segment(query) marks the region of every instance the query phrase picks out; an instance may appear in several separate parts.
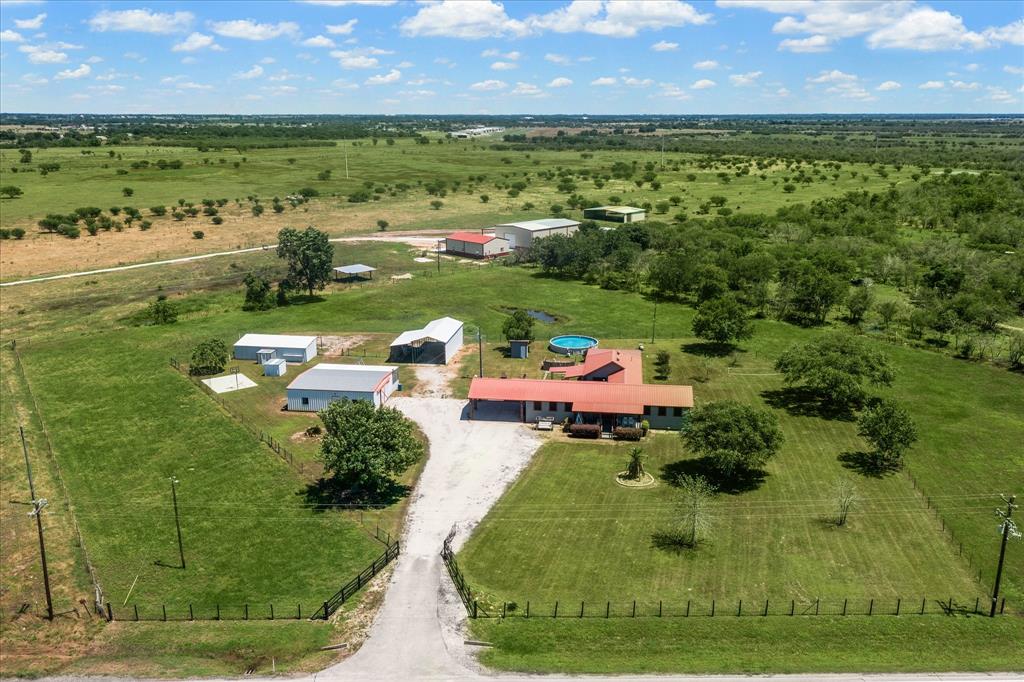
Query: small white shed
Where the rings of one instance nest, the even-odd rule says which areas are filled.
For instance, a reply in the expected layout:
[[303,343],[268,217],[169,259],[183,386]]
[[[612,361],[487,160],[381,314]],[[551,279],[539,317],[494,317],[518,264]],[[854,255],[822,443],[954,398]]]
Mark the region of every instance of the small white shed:
[[315,336],[276,335],[272,334],[244,334],[234,345],[234,358],[242,360],[253,360],[263,364],[270,359],[282,359],[295,363],[306,363],[317,355],[317,340]]
[[339,400],[365,400],[371,402],[377,407],[383,405],[399,385],[398,376],[398,367],[382,365],[353,365],[320,363],[299,375],[287,388],[287,403],[289,411],[318,411]]
[[389,361],[400,362],[447,364],[463,345],[463,322],[449,317],[443,317],[432,321],[423,328],[404,332],[395,339],[390,345]]
[[287,363],[284,359],[274,358],[262,363],[263,371],[264,375],[267,376],[277,377],[285,375],[287,370]]

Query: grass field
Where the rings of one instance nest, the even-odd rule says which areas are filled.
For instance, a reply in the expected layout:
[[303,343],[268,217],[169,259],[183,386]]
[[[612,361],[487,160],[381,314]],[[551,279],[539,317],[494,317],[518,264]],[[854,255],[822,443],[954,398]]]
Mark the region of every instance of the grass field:
[[[313,224],[333,235],[376,230],[377,219],[388,220],[392,230],[476,228],[516,219],[547,216],[550,204],[564,204],[569,194],[558,192],[555,180],[537,174],[566,168],[607,174],[615,161],[661,164],[662,156],[653,152],[599,151],[584,159],[579,153],[537,150],[527,153],[496,150],[467,142],[420,146],[409,140],[398,140],[395,146],[342,143],[338,146],[215,152],[176,147],[125,146],[113,150],[123,158],[109,158],[103,147],[86,156],[78,148],[35,150],[33,163],[59,163],[62,170],[46,175],[9,171],[18,164],[18,150],[0,150],[0,183],[21,186],[24,196],[2,202],[2,227],[25,227],[27,239],[5,243],[2,279],[112,265],[271,243],[280,227]],[[604,203],[614,195],[627,204],[657,203],[678,195],[681,201],[660,220],[682,211],[692,215],[712,194],[727,197],[726,207],[737,211],[770,212],[785,205],[854,190],[876,191],[911,179],[909,167],[882,178],[865,164],[844,164],[838,177],[802,184],[791,194],[781,189],[796,173],[779,164],[749,175],[730,175],[728,184],[717,176],[725,166],[698,167],[695,155],[666,154],[666,167],[657,169],[660,189],[637,188],[631,180],[611,179],[599,190],[591,180],[579,180],[576,192]],[[64,213],[82,206],[136,206],[154,226],[143,233],[137,226],[73,240],[39,233],[34,223],[48,213]],[[149,206],[176,204],[180,198],[197,204],[205,198],[230,200],[220,211],[225,222],[218,227],[203,215],[181,221],[149,215]],[[283,197],[304,187],[317,189],[321,197],[277,215],[268,209],[260,218],[252,217],[246,196],[259,196],[268,207],[273,196]],[[441,210],[432,210],[423,183],[436,180],[461,183],[457,190],[450,187]],[[343,197],[367,184],[389,190],[370,203],[348,203]],[[181,170],[129,169],[132,161],[182,160]],[[530,183],[516,198],[507,196],[507,184],[519,180]],[[331,180],[316,180],[319,171],[331,169]],[[191,238],[196,228],[206,232],[203,241]],[[344,178],[344,154],[348,153],[349,177]],[[133,189],[132,197],[122,196],[125,186]],[[396,177],[408,188],[397,190]],[[480,194],[488,194],[490,202],[482,203]],[[528,201],[534,209],[522,209]]]
[[782,673],[895,672],[1020,670],[1020,618],[924,617],[715,618],[554,620],[550,619],[482,620],[472,621],[473,636],[495,645],[482,653],[483,663],[501,669],[535,673],[596,674],[652,673],[669,674]]

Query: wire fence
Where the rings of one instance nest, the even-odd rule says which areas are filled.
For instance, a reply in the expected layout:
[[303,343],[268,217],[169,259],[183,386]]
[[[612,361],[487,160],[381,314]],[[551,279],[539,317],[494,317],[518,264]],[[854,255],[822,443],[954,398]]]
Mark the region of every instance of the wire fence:
[[[961,600],[951,596],[940,598],[917,597],[907,598],[891,597],[880,599],[861,597],[856,598],[782,599],[746,600],[742,599],[638,600],[623,599],[607,600],[576,600],[483,602],[474,598],[467,604],[467,612],[471,618],[664,618],[735,617],[864,616],[988,615],[990,606],[989,598],[977,596]],[[997,615],[1005,612],[1006,600],[1002,599],[997,606]]]
[[81,551],[81,555],[89,576],[93,594],[93,602],[96,608],[100,608],[104,601],[104,594],[95,568],[90,558],[77,518],[73,501],[68,490],[62,470],[55,454],[50,436],[27,374],[25,370],[18,350],[16,341],[12,341],[10,345],[14,360],[14,372],[28,397],[31,404],[31,408],[43,437],[48,460],[56,475],[56,479],[65,502],[71,519],[76,542]]
[[277,439],[267,432],[247,420],[230,409],[229,404],[204,384],[196,377],[188,373],[187,367],[174,357],[169,357],[169,365],[199,388],[200,392],[209,397],[220,406],[222,410],[236,422],[245,428],[292,468],[304,476],[316,477],[322,474],[323,469],[317,463],[297,457]]

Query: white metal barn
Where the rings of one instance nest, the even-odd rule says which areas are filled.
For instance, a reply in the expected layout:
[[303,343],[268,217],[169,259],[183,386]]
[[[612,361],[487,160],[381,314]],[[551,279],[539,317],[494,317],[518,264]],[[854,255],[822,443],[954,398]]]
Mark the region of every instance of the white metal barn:
[[287,386],[287,406],[289,411],[320,411],[331,403],[345,399],[370,401],[377,407],[383,405],[398,387],[398,367],[382,365],[355,365],[320,363],[302,373]]
[[628,223],[639,222],[645,220],[646,214],[645,209],[629,206],[601,206],[597,207],[585,208],[583,212],[583,218],[588,219],[624,223]]
[[494,229],[495,236],[508,240],[510,249],[527,248],[532,244],[533,240],[557,234],[569,236],[578,230],[580,223],[574,220],[559,218],[549,218],[536,220],[516,222],[498,225]]
[[315,336],[305,336],[262,334],[244,334],[234,345],[234,358],[242,360],[251,360],[263,363],[271,359],[283,359],[289,362],[298,363],[307,362],[317,355],[317,340]]
[[443,317],[432,321],[423,328],[404,332],[395,339],[390,345],[389,361],[400,362],[447,364],[463,345],[463,322],[449,317]]

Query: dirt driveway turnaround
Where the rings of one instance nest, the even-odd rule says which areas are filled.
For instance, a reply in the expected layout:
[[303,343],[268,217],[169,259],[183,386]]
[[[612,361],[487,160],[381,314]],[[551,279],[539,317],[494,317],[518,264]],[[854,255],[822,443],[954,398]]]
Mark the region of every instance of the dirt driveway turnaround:
[[457,548],[526,465],[542,440],[524,424],[465,420],[466,401],[440,398],[394,398],[390,403],[417,422],[430,440],[430,454],[412,500],[400,555],[383,604],[363,646],[354,656],[318,675],[318,679],[373,680],[454,679],[477,677],[474,662],[464,649],[461,627],[466,615],[445,574],[439,553],[443,540],[455,523],[459,525],[454,544]]

